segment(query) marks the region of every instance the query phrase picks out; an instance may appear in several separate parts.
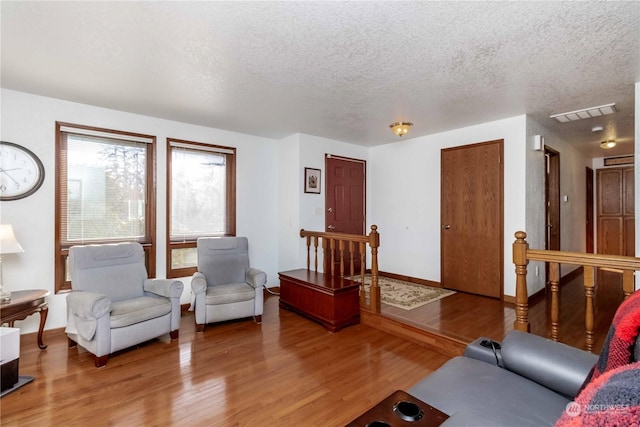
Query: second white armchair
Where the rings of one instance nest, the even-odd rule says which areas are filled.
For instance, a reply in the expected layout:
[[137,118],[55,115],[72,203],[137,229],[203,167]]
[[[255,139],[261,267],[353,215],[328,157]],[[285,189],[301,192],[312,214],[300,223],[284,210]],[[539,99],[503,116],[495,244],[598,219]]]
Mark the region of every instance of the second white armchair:
[[261,323],[264,297],[263,290],[267,280],[266,273],[258,269],[250,267],[248,251],[248,241],[246,237],[208,237],[197,239],[197,256],[198,270],[194,275],[191,283],[193,295],[192,307],[195,311],[196,331],[203,332],[205,324],[248,317],[253,317],[257,323]]

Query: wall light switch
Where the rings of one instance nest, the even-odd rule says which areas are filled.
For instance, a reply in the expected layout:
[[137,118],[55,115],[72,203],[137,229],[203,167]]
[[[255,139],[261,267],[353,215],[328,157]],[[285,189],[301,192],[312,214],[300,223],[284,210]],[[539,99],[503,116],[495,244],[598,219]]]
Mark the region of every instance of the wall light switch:
[[568,195],[564,195],[563,197],[563,201],[566,202],[570,201],[569,200]]

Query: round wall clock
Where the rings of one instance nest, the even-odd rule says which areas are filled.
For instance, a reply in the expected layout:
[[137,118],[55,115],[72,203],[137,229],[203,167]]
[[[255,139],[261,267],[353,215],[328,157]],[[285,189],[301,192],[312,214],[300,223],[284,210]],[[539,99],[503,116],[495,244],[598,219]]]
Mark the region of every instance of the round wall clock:
[[37,191],[44,181],[44,168],[42,162],[32,151],[15,143],[0,141],[0,201],[5,201],[21,199],[30,195]]

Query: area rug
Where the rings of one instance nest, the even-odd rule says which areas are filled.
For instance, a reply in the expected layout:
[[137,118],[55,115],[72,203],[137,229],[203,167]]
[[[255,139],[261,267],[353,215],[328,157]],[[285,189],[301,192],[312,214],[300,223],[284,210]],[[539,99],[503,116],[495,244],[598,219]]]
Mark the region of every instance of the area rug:
[[[456,293],[455,291],[423,285],[380,276],[378,278],[378,285],[380,289],[382,303],[395,307],[407,310],[411,310],[441,299]],[[365,274],[364,287],[367,299],[371,283],[371,275]],[[360,276],[354,276],[349,279],[360,282]]]

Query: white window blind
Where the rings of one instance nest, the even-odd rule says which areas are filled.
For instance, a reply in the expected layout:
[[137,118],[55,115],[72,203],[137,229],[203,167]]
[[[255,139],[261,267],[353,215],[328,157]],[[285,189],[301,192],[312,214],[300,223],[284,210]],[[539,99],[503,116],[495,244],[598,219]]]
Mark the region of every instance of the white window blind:
[[134,137],[137,141],[126,140],[122,135],[112,138],[103,132],[96,136],[89,135],[87,131],[80,134],[62,131],[62,135],[66,143],[66,164],[62,165],[62,177],[66,186],[66,206],[62,206],[62,239],[68,243],[102,240],[139,240],[145,237],[147,178],[147,142]]
[[227,229],[227,150],[214,149],[210,147],[196,147],[171,142],[171,208],[170,241],[176,242],[194,239],[201,236],[224,234]]

